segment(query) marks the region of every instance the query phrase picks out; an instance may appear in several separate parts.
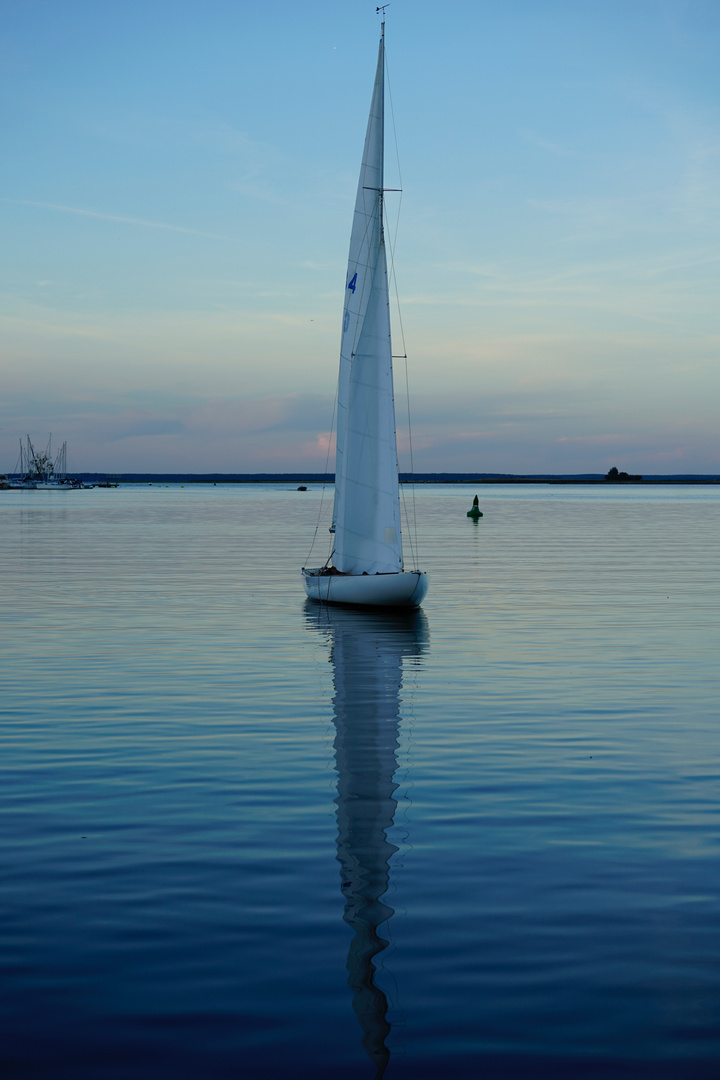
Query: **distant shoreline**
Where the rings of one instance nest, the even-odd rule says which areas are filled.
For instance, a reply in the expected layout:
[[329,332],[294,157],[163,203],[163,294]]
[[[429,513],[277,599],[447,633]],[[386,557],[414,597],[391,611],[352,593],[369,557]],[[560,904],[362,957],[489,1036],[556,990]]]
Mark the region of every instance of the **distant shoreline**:
[[[680,485],[720,485],[720,475],[675,474],[642,476],[638,479],[606,480],[602,474],[557,475],[545,474],[527,475],[523,474],[443,473],[400,473],[401,483],[430,484],[488,485],[499,484],[598,485],[613,488],[622,487],[675,484]],[[125,484],[178,483],[214,484],[285,483],[300,484],[334,483],[334,474],[323,474],[295,472],[287,473],[220,474],[98,473],[77,472],[72,475],[83,482],[94,483],[110,482]]]

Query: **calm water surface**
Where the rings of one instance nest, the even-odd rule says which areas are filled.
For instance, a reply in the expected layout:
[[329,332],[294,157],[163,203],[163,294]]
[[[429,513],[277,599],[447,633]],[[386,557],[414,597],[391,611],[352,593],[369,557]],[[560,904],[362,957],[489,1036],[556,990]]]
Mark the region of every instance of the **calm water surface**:
[[305,602],[299,575],[315,529],[322,493],[274,486],[153,487],[0,494],[2,613],[0,789],[0,1075],[32,1078],[338,1078],[532,1080],[539,1078],[717,1078],[720,1074],[720,555],[720,491],[716,488],[495,487],[480,489],[482,521],[466,519],[474,488],[419,487],[416,498],[421,561],[432,582],[422,613],[391,617],[320,608]]

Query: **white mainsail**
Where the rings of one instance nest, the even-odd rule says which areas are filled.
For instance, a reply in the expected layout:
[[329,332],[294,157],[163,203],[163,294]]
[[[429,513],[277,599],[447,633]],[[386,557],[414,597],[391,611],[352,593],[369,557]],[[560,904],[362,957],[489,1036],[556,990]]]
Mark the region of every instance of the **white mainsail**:
[[338,402],[334,521],[335,537],[333,564],[340,572],[352,574],[396,573],[402,571],[402,557],[387,269],[383,229],[384,42],[381,38],[371,107],[358,186],[350,245],[343,317]]

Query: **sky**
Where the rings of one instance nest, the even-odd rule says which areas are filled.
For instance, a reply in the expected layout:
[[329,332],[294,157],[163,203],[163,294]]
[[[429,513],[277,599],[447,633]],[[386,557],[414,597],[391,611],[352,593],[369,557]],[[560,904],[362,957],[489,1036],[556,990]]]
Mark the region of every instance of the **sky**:
[[[122,0],[1,0],[0,43],[2,142],[0,173],[0,473],[14,470],[19,438],[68,443],[69,467],[89,472],[332,471],[331,433],[348,241],[381,27],[374,3],[344,0]],[[720,398],[720,2],[697,0],[393,0],[385,16],[390,97],[386,159],[387,208],[399,306],[393,301],[394,351],[409,357],[395,366],[400,469],[408,469],[407,384],[415,471],[605,473],[610,466],[641,474],[720,473],[717,411]]]

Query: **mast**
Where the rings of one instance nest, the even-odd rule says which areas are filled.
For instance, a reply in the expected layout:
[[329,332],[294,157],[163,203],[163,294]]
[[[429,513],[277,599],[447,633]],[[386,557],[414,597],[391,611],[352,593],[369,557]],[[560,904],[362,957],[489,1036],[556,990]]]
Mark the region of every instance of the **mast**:
[[[384,16],[381,25],[381,35],[379,49],[380,87],[380,165],[379,188],[378,194],[379,198],[379,208],[381,240],[383,236],[383,220],[384,212],[383,203],[384,181],[385,112],[384,99],[385,45],[385,24]],[[383,16],[385,10],[383,6]]]

